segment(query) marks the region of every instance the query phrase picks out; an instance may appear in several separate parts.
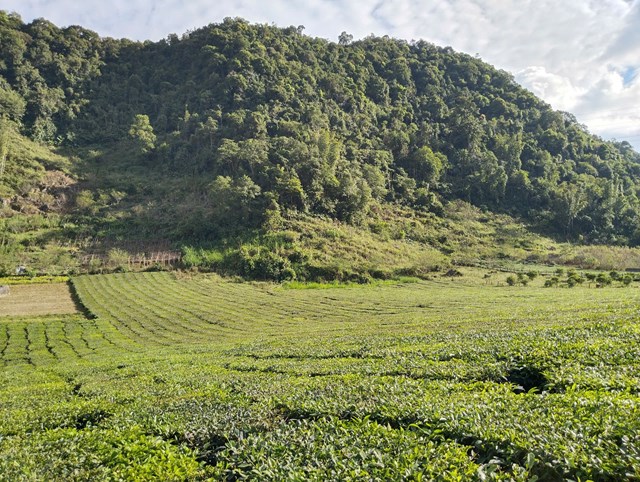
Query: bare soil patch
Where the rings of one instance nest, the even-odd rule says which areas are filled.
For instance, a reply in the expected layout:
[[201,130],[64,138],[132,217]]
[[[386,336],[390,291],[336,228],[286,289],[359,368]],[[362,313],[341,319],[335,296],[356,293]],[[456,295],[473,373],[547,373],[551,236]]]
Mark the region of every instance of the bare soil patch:
[[77,313],[76,305],[74,304],[69,286],[65,283],[55,283],[53,284],[41,284],[19,285],[11,286],[8,294],[0,296],[0,316],[22,316],[56,314],[70,314]]

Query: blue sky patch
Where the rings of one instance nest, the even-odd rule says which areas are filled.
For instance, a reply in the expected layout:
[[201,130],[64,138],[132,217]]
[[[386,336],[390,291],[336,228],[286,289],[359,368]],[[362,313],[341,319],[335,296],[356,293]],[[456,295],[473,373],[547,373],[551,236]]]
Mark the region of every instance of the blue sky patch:
[[625,69],[622,73],[624,85],[627,86],[633,81],[636,75],[637,68],[632,66],[630,66]]

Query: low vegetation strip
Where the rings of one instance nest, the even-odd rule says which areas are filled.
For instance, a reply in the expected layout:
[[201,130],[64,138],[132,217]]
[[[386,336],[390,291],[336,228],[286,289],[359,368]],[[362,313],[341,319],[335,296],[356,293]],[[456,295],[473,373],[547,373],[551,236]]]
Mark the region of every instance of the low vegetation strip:
[[233,283],[212,276],[159,273],[132,273],[77,277],[73,281],[78,297],[95,318],[87,319],[80,314],[40,317],[5,317],[0,320],[0,480],[306,480],[601,480],[640,479],[640,336],[637,313],[640,292],[634,287],[543,288],[541,279],[529,286],[486,285],[480,276],[401,283],[315,289],[284,289],[269,283]]
[[69,281],[69,276],[35,276],[17,275],[15,276],[8,276],[0,277],[0,285],[9,286],[13,285],[17,285],[55,283],[63,283]]

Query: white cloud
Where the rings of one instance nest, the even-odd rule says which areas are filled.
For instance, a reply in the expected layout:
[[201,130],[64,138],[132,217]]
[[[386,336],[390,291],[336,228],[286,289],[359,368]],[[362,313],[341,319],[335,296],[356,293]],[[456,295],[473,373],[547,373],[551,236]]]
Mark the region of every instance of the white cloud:
[[544,66],[531,66],[519,72],[515,75],[517,81],[526,86],[533,92],[540,97],[544,99],[558,109],[568,111],[572,111],[578,101],[585,91],[574,85],[570,78],[548,72]]
[[27,21],[35,17],[45,17],[59,25],[79,24],[95,30],[102,35],[155,40],[221,20],[225,17],[243,17],[253,22],[274,23],[281,26],[305,25],[307,34],[336,40],[341,31],[347,31],[359,39],[371,33],[409,39],[424,39],[481,57],[496,66],[513,72],[522,84],[557,108],[571,111],[596,134],[630,140],[640,150],[640,89],[637,75],[635,81],[624,80],[625,72],[640,68],[640,0],[447,0],[272,0],[268,2],[261,0],[115,0],[108,2],[92,0],[3,0],[1,9],[18,11]]
[[619,64],[638,64],[640,56],[640,1],[635,1],[626,13],[622,21],[622,28],[618,30],[617,35],[608,45],[605,53],[602,58],[603,61],[616,62]]

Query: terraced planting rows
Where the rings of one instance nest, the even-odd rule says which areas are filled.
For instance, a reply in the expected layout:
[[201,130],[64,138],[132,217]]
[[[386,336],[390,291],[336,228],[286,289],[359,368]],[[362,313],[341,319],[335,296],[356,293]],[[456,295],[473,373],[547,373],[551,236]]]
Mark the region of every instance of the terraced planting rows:
[[536,480],[640,480],[640,330],[637,311],[640,292],[637,288],[561,289],[489,287],[461,281],[435,281],[350,288],[289,290],[272,284],[234,283],[207,276],[179,278],[165,272],[78,277],[72,282],[90,317],[71,315],[30,318],[0,318],[0,480]]

